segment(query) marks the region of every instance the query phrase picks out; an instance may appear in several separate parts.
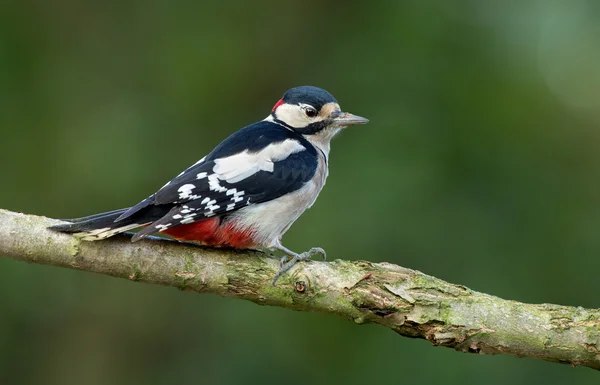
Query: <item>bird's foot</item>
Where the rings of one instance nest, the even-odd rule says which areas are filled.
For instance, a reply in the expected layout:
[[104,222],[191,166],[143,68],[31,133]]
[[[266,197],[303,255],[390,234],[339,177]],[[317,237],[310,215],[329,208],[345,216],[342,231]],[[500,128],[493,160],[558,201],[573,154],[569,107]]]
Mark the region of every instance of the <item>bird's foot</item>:
[[297,262],[302,261],[310,261],[313,255],[322,255],[324,261],[326,258],[326,253],[323,248],[318,247],[314,247],[308,251],[298,254],[293,255],[293,257],[288,261],[289,256],[285,256],[281,258],[280,263],[280,270],[276,274],[273,279],[274,287],[277,281],[281,276],[283,274],[293,267]]

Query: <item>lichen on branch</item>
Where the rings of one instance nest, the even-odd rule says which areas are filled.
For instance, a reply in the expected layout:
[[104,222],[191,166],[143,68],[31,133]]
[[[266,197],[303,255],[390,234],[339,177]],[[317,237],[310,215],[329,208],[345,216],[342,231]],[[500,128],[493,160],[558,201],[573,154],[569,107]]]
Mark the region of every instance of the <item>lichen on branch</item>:
[[156,239],[133,243],[124,235],[97,242],[81,241],[69,235],[48,231],[47,226],[58,224],[58,220],[0,210],[0,256],[35,263],[71,268],[193,291],[243,299],[266,305],[278,306],[303,311],[313,311],[338,315],[357,323],[373,323],[387,327],[404,336],[426,339],[435,345],[449,347],[462,352],[482,354],[507,354],[600,369],[600,310],[545,304],[535,305],[506,300],[446,282],[419,272],[391,264],[360,261],[344,261],[300,263],[279,279],[277,287],[270,284],[279,267],[278,261],[260,252],[213,249]]

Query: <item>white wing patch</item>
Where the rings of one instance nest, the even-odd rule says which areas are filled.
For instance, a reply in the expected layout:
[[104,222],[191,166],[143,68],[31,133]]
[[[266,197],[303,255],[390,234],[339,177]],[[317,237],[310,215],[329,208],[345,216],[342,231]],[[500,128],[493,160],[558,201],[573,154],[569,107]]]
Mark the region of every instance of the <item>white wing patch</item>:
[[224,158],[215,159],[215,165],[212,170],[215,174],[208,176],[211,190],[221,192],[226,191],[218,184],[218,179],[223,180],[229,183],[236,183],[249,177],[262,170],[263,171],[273,172],[274,168],[274,162],[284,160],[293,154],[306,150],[306,148],[296,140],[292,139],[287,139],[281,143],[270,144],[258,152],[250,152],[246,150],[240,153]]

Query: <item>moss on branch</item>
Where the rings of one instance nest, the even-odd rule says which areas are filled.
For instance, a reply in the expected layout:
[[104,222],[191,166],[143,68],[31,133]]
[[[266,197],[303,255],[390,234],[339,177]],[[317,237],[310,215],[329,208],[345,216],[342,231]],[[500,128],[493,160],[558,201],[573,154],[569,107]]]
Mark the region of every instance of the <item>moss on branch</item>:
[[132,243],[123,235],[99,242],[80,241],[69,235],[51,232],[45,228],[60,221],[52,219],[0,210],[0,256],[36,263],[71,268],[187,290],[243,299],[264,305],[279,306],[296,310],[336,314],[359,324],[372,323],[383,325],[404,336],[426,339],[435,345],[449,347],[462,352],[482,354],[507,354],[600,369],[600,310],[544,304],[535,305],[506,300],[471,290],[463,286],[451,284],[417,271],[386,263],[356,262],[342,261],[300,263],[280,279],[276,287],[270,283],[278,268],[278,261],[258,252],[206,248],[155,239]]

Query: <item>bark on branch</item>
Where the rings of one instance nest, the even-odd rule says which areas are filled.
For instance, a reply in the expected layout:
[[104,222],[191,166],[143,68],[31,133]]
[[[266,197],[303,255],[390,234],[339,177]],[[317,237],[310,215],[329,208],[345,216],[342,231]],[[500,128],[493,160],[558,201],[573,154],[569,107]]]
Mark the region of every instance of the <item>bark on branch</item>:
[[360,324],[373,323],[385,326],[404,336],[427,339],[433,344],[452,348],[458,351],[482,354],[507,354],[600,369],[600,310],[544,304],[537,305],[505,300],[442,281],[417,271],[390,264],[361,261],[344,261],[299,263],[274,286],[270,283],[278,268],[278,261],[257,252],[205,248],[154,239],[131,243],[127,237],[119,236],[100,242],[80,241],[69,235],[50,232],[46,227],[60,222],[52,219],[0,210],[0,256],[36,263],[72,268],[144,282],[176,287],[182,289],[244,299],[263,305],[279,306],[296,310],[336,314]]

